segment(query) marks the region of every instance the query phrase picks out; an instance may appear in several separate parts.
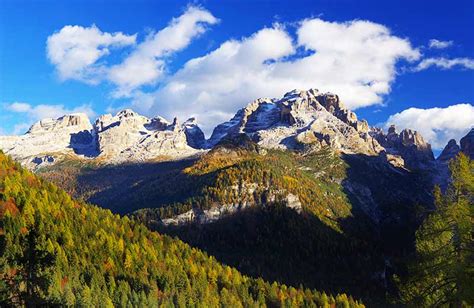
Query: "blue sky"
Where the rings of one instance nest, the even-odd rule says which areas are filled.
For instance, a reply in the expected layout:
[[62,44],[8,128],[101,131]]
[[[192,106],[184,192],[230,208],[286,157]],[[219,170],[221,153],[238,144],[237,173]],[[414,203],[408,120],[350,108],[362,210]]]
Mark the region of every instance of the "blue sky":
[[168,118],[196,116],[207,133],[218,123],[229,118],[236,110],[259,96],[277,97],[294,88],[314,87],[324,92],[335,92],[362,118],[367,119],[371,125],[387,125],[391,123],[419,130],[438,149],[450,138],[459,139],[474,123],[474,1],[200,1],[187,2],[171,1],[3,1],[0,5],[0,134],[23,133],[32,122],[46,116],[56,117],[65,112],[86,111],[91,117],[130,106],[147,116],[162,115]]

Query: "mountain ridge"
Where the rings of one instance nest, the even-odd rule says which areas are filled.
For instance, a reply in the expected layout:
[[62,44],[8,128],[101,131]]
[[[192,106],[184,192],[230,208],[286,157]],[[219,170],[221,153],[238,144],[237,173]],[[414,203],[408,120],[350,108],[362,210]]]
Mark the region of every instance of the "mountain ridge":
[[[388,162],[395,166],[402,166],[409,169],[430,168],[435,161],[430,146],[418,132],[406,128],[397,134],[395,127],[390,127],[386,134],[382,129],[369,126],[367,121],[358,119],[356,114],[345,107],[336,94],[320,92],[316,89],[304,90],[292,90],[279,99],[259,98],[238,111],[232,119],[216,126],[207,141],[195,118],[191,118],[180,124],[176,118],[170,122],[159,116],[149,118],[142,116],[130,109],[121,110],[114,116],[110,114],[101,115],[92,124],[86,115],[78,113],[63,116],[57,119],[43,119],[34,124],[23,136],[0,136],[0,148],[29,168],[34,169],[53,164],[67,156],[71,156],[81,159],[91,159],[106,163],[120,163],[178,159],[200,155],[217,145],[225,137],[230,138],[241,133],[247,134],[251,139],[264,148],[274,148],[296,150],[315,150],[327,145],[339,152],[373,155],[386,155]],[[469,151],[473,152],[472,143],[467,142],[465,148],[470,146]]]

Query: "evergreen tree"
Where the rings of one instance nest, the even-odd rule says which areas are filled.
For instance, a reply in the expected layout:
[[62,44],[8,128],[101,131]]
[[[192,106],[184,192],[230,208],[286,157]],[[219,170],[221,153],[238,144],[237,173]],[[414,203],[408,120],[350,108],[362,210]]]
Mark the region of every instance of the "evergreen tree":
[[399,282],[403,301],[416,307],[451,306],[458,307],[467,306],[471,307],[474,303],[474,246],[473,242],[474,222],[474,162],[464,155],[460,154],[450,162],[450,168],[452,180],[444,195],[441,192],[439,188],[435,188],[435,209],[426,219],[416,233],[416,260],[409,267],[409,279]]
[[36,215],[35,225],[29,230],[24,230],[26,234],[19,239],[21,249],[14,257],[17,263],[18,269],[16,280],[10,285],[13,289],[12,304],[16,301],[24,304],[29,307],[33,307],[47,304],[52,302],[44,300],[44,294],[48,292],[48,288],[51,280],[51,270],[55,260],[53,255],[46,250],[41,248],[40,237],[40,230],[41,225],[40,216]]

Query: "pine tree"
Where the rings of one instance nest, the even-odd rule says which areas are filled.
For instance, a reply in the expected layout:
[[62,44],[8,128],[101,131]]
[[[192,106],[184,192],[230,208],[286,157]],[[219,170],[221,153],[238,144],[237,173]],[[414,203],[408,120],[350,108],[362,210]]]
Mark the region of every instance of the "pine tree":
[[19,266],[18,276],[21,277],[24,282],[24,287],[20,284],[17,283],[20,301],[28,306],[32,306],[48,304],[48,302],[44,300],[43,294],[47,292],[51,279],[51,273],[50,271],[55,261],[53,255],[40,247],[40,231],[39,229],[41,225],[40,216],[36,214],[35,223],[20,240],[20,246],[22,249],[15,257]]
[[473,242],[474,222],[474,162],[464,155],[460,153],[457,158],[451,161],[450,166],[452,180],[444,196],[439,188],[435,188],[435,209],[426,219],[416,233],[416,250],[417,258],[409,268],[410,275],[407,281],[400,281],[401,295],[404,302],[418,307],[439,306],[447,305],[457,307],[470,306],[474,305],[474,246]]

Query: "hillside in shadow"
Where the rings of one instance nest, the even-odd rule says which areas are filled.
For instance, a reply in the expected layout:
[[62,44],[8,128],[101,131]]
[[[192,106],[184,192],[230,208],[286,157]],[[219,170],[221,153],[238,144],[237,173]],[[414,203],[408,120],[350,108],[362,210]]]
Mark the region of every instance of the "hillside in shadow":
[[196,193],[194,189],[190,178],[182,172],[184,168],[191,166],[196,160],[188,160],[140,163],[100,166],[67,161],[40,171],[41,176],[56,183],[75,197],[111,210],[115,213],[126,214],[141,208],[154,208],[175,202],[180,202]]
[[[306,156],[277,151],[262,156],[249,150],[226,150],[211,153],[195,160],[112,166],[61,166],[43,172],[44,176],[63,186],[71,185],[70,190],[88,201],[122,214],[139,211],[133,215],[153,229],[176,236],[193,246],[200,248],[224,263],[235,267],[247,275],[294,286],[302,285],[331,292],[347,292],[377,306],[388,304],[386,295],[392,292],[390,276],[398,270],[399,260],[412,250],[413,236],[418,223],[417,208],[427,207],[431,202],[429,174],[414,172],[388,165],[381,156],[349,155],[335,156],[326,151]],[[178,227],[165,227],[159,223],[160,219],[179,214],[196,207],[203,209],[222,204],[249,202],[254,206],[209,224],[190,224]],[[266,192],[257,190],[249,196],[236,194],[228,188],[246,182],[257,183],[263,187],[273,187],[277,191],[288,191],[300,196],[304,209],[301,214],[278,203],[268,203]]]
[[324,224],[316,217],[310,214],[299,214],[295,211],[279,205],[274,205],[263,208],[252,208],[209,224],[192,224],[180,227],[164,227],[155,225],[155,229],[178,237],[192,246],[199,248],[214,256],[219,261],[237,268],[240,271],[252,277],[260,277],[268,281],[276,281],[293,286],[301,285],[330,292],[349,290],[357,298],[363,298],[365,302],[369,300],[375,303],[385,303],[384,294],[384,262],[377,236],[369,234],[364,238],[338,232]]

